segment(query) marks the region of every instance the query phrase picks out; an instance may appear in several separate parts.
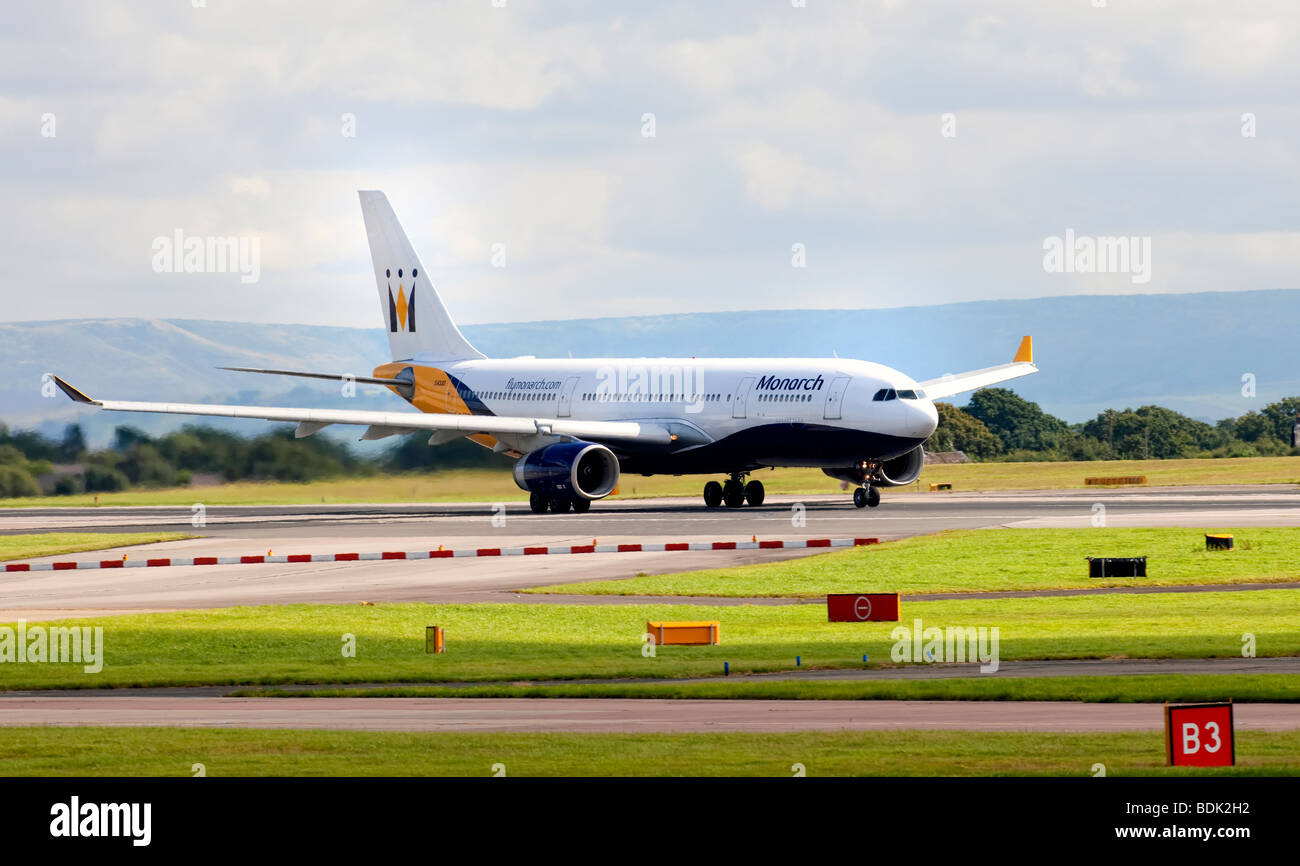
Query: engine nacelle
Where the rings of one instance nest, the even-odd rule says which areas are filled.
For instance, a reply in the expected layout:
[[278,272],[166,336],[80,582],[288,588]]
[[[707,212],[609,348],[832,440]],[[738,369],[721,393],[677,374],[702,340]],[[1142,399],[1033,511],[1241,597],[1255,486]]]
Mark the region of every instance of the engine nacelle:
[[550,497],[595,500],[609,495],[618,484],[620,473],[617,457],[605,446],[588,442],[576,441],[554,444],[529,453],[516,462],[513,472],[515,482],[521,489]]
[[879,476],[875,483],[879,486],[886,487],[902,486],[914,482],[919,476],[924,466],[924,452],[923,447],[918,445],[915,449],[881,464]]

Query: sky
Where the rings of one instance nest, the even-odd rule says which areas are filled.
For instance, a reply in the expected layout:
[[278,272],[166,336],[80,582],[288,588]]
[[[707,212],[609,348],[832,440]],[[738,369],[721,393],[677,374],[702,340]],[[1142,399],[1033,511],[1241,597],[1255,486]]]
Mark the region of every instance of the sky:
[[[491,0],[443,2],[95,2],[6,3],[0,15],[1,320],[98,317],[184,318],[381,326],[356,189],[384,189],[454,317],[472,323],[753,309],[866,308],[1077,294],[1296,288],[1300,240],[1300,7],[1291,0],[1228,3],[1179,0],[1016,0],[981,2],[783,0],[627,4]],[[235,236],[256,243],[261,268],[254,282],[235,272],[159,273],[156,239]],[[1044,264],[1051,238],[1134,238],[1133,261],[1096,274],[1079,258],[1062,267]]]

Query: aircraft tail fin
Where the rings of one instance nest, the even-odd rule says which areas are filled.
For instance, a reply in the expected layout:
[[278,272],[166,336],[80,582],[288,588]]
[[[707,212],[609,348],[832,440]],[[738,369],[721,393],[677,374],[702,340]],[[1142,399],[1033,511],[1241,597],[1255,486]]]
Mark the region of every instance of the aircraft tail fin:
[[362,190],[359,194],[375,274],[383,320],[387,329],[393,360],[408,360],[420,355],[430,360],[456,360],[484,357],[463,336],[440,299],[384,193],[376,190]]

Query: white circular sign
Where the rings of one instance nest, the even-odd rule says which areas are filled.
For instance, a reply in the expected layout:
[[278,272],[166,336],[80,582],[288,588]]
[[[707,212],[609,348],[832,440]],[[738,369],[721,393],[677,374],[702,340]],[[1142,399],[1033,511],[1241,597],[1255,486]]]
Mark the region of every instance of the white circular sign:
[[872,607],[870,599],[866,596],[859,596],[855,599],[854,606],[855,615],[859,621],[865,621],[870,617]]

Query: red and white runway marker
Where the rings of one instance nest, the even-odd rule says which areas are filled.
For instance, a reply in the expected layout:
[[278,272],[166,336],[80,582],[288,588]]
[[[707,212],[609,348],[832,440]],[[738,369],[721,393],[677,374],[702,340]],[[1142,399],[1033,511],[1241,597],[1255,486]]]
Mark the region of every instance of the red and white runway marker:
[[186,566],[366,561],[443,559],[456,558],[644,552],[845,548],[879,543],[879,538],[830,539],[636,543],[542,546],[503,547],[348,553],[172,557],[19,563],[4,563],[4,572],[18,572]]

